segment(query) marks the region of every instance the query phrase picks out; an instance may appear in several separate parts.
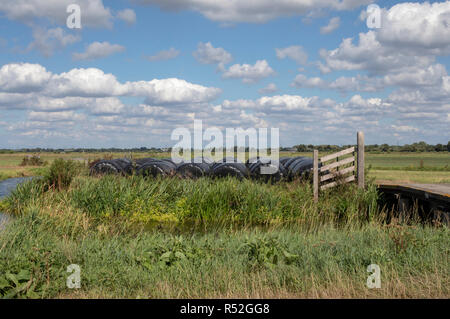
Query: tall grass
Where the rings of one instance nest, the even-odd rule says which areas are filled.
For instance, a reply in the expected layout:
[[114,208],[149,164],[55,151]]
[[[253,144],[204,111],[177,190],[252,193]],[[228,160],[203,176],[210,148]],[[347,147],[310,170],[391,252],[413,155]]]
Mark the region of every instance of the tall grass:
[[146,225],[156,224],[189,225],[217,225],[221,227],[254,225],[271,226],[293,224],[314,227],[324,224],[344,225],[348,224],[357,225],[376,218],[377,204],[377,192],[375,187],[369,186],[366,191],[362,191],[353,186],[343,186],[336,190],[324,193],[318,205],[314,203],[312,197],[312,190],[310,184],[292,183],[266,184],[248,180],[240,181],[230,178],[215,180],[204,178],[195,181],[172,178],[160,179],[147,179],[137,176],[126,178],[115,176],[105,176],[101,178],[81,177],[76,178],[70,188],[57,193],[45,191],[40,185],[46,181],[34,181],[20,186],[8,199],[11,213],[22,214],[22,207],[30,202],[43,201],[50,205],[60,205],[69,206],[99,221],[108,220],[125,220],[130,223]]
[[[66,211],[65,218],[59,218],[58,214],[29,209],[28,213],[17,219],[0,235],[0,278],[8,273],[16,276],[27,271],[31,282],[28,288],[19,292],[15,297],[81,297],[164,298],[223,297],[228,298],[351,297],[448,298],[450,280],[448,263],[450,236],[447,228],[411,227],[407,226],[385,227],[366,225],[359,229],[340,230],[327,226],[315,232],[300,232],[292,228],[279,229],[226,231],[177,235],[172,233],[157,231],[115,234],[110,234],[101,228],[95,229],[85,228],[86,218],[73,211]],[[366,267],[372,263],[378,264],[382,270],[381,289],[370,289],[366,287],[367,274]],[[65,285],[67,276],[66,267],[75,263],[81,267],[81,290],[68,289]],[[14,287],[6,287],[0,294],[12,293]]]

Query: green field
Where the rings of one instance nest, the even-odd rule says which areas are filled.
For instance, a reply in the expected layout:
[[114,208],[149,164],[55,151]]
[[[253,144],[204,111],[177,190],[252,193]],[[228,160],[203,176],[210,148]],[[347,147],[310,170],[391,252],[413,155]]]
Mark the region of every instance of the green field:
[[[405,153],[384,153],[380,154],[366,153],[366,167],[370,167],[369,176],[378,181],[416,182],[421,183],[450,183],[450,154],[446,152]],[[165,158],[170,157],[170,153],[145,153],[140,153],[44,153],[40,154],[42,159],[50,163],[56,158],[74,159],[86,163],[107,156],[111,156],[115,158],[126,156],[136,158],[148,157]],[[27,176],[32,176],[40,173],[35,167],[21,167],[19,165],[25,155],[31,155],[33,154],[16,153],[12,154],[0,154],[0,180],[8,177]],[[312,153],[281,152],[279,157],[288,156],[312,156]]]

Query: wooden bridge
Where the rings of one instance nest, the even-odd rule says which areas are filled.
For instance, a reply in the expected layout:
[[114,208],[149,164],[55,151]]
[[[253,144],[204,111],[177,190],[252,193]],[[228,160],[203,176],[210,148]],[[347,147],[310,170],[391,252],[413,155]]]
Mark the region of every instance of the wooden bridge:
[[421,215],[425,217],[430,217],[434,220],[438,220],[448,224],[450,223],[450,184],[435,184],[397,183],[394,182],[390,183],[382,183],[378,184],[378,188],[383,194],[388,203],[395,206],[397,208],[400,217],[405,217],[406,214],[412,211],[412,209],[416,207]]

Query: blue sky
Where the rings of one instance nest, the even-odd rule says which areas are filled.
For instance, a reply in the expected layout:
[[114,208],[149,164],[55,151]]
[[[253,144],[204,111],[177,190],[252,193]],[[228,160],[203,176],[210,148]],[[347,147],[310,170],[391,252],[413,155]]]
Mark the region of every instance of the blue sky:
[[[243,1],[181,0],[166,1],[158,0],[110,1],[22,0],[14,2],[0,0],[0,148],[34,147],[103,147],[172,146],[171,133],[175,127],[191,127],[194,119],[202,119],[205,127],[279,127],[281,145],[308,144],[349,144],[354,142],[357,130],[365,131],[367,143],[402,144],[422,140],[432,143],[446,143],[450,138],[450,78],[447,72],[450,62],[450,2],[420,2],[329,0],[313,2],[301,0],[257,1],[249,7]],[[66,6],[72,3],[80,4],[82,29],[68,29]],[[367,28],[365,14],[370,3],[376,3],[380,8],[381,28]]]

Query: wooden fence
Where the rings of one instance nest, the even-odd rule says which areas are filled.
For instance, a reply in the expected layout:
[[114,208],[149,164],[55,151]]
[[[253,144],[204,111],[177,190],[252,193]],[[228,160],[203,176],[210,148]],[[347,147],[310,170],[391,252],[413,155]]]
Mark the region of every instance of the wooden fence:
[[[363,132],[357,132],[357,144],[356,149],[354,146],[333,154],[327,155],[319,158],[318,150],[314,150],[313,159],[313,179],[314,199],[317,203],[319,195],[319,191],[336,186],[340,184],[351,182],[357,180],[358,187],[364,188],[364,136]],[[320,162],[323,165],[319,165]]]

